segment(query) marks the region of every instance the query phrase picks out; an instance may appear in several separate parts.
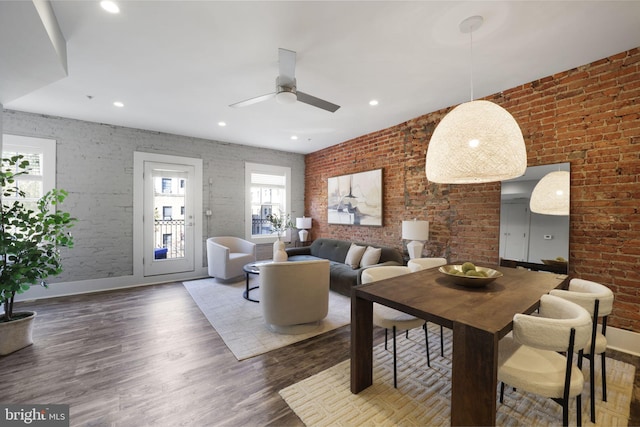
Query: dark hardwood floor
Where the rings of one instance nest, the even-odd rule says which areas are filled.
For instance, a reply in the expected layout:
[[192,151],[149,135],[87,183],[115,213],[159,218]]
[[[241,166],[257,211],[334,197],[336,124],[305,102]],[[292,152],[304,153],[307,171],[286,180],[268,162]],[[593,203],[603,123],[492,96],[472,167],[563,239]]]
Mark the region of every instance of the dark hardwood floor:
[[[350,326],[244,361],[237,361],[179,282],[101,293],[64,297],[19,304],[17,309],[38,311],[34,333],[34,345],[0,359],[0,403],[69,404],[72,426],[249,426],[298,426],[303,424],[278,395],[279,390],[349,358]],[[638,369],[636,373],[631,425],[640,425],[640,385]],[[640,358],[610,351],[609,356],[624,360],[640,368]],[[383,331],[376,331],[376,343],[382,339]]]

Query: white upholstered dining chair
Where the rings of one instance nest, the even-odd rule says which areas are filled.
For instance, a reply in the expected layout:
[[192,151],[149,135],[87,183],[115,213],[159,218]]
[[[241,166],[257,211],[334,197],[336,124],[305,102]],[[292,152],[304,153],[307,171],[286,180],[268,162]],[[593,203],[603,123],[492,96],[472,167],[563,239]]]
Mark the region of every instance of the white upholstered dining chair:
[[[425,257],[423,258],[415,258],[408,261],[407,265],[412,272],[420,271],[425,269],[436,268],[447,264],[447,259],[440,257]],[[444,326],[440,325],[440,337],[441,357],[444,357],[444,342],[443,327]]]
[[[550,294],[566,299],[575,303],[586,309],[592,317],[593,324],[590,339],[583,352],[585,358],[589,359],[590,365],[590,400],[591,422],[596,423],[595,406],[595,355],[600,355],[601,361],[602,400],[607,401],[606,380],[606,349],[607,345],[606,332],[607,319],[613,308],[614,294],[609,288],[596,282],[575,278],[570,280],[568,290],[552,290]],[[602,317],[602,327],[598,331],[598,319]]]
[[407,265],[412,272],[420,271],[420,270],[439,267],[447,264],[447,260],[445,258],[437,257],[426,257],[422,258],[415,258],[408,261]]
[[[385,329],[385,349],[387,349],[387,333],[388,329],[392,329],[393,347],[393,366],[394,388],[397,388],[397,364],[396,341],[396,331],[401,330],[406,331],[407,337],[410,329],[421,327],[424,329],[427,358],[428,367],[430,363],[428,340],[428,332],[425,321],[405,313],[380,304],[373,303],[373,323],[374,325]],[[379,266],[365,269],[362,273],[361,280],[362,284],[370,283],[402,275],[412,273],[408,266]]]
[[[513,319],[513,330],[499,342],[498,379],[501,383],[500,402],[503,403],[505,383],[521,390],[549,398],[562,405],[563,425],[568,426],[568,408],[570,398],[576,397],[577,415],[577,424],[581,426],[581,395],[584,384],[584,376],[578,366],[573,363],[574,351],[582,350],[588,343],[592,326],[591,316],[584,308],[565,299],[551,295],[543,295],[540,300],[539,315],[516,314]],[[579,351],[578,360],[583,355]]]

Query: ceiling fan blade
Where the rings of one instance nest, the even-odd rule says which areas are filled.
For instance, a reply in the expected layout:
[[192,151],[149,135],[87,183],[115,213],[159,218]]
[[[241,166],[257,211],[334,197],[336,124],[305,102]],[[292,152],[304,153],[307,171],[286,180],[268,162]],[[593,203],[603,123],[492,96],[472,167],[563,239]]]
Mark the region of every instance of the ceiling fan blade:
[[296,64],[296,52],[283,48],[279,48],[279,75],[276,79],[276,92],[252,98],[239,102],[230,105],[230,107],[242,107],[250,105],[270,99],[274,97],[278,94],[287,95],[291,98],[291,95],[295,94],[297,100],[315,107],[320,108],[333,113],[338,110],[340,106],[302,92],[296,90],[295,68]]
[[297,100],[304,103],[320,108],[333,113],[338,110],[340,106],[318,98],[299,91],[297,91]]
[[291,87],[291,86],[295,85],[295,74],[296,56],[296,52],[287,49],[279,48],[279,84],[285,86]]
[[252,98],[232,104],[229,106],[235,108],[248,106],[257,103],[273,98],[275,96],[275,92]]

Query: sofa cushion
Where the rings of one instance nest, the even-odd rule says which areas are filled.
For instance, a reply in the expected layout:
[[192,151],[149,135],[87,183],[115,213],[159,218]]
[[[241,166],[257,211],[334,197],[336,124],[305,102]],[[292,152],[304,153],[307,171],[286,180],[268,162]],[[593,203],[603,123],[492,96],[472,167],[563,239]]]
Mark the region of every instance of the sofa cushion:
[[359,246],[354,243],[352,243],[348,251],[345,259],[344,264],[351,266],[351,268],[355,269],[359,267],[362,258],[368,248],[364,246]]
[[[296,254],[309,254],[321,258],[329,259],[331,261],[344,263],[346,256],[352,242],[341,240],[325,238],[317,238],[310,246],[295,248],[287,248],[286,250],[289,255]],[[377,247],[382,249],[379,263],[384,263],[390,261],[398,265],[403,265],[404,261],[401,252],[394,248],[390,247],[371,245],[361,242],[353,242],[359,245]]]
[[382,248],[376,248],[368,246],[365,251],[361,259],[360,263],[360,267],[366,267],[378,264],[381,256]]
[[315,240],[309,247],[311,255],[337,262],[344,263],[348,251],[352,243],[353,242],[333,239],[325,239],[321,238]]
[[[362,267],[354,269],[349,265],[344,264],[348,252],[353,242],[334,239],[322,238],[318,238],[309,246],[293,248],[287,248],[286,251],[289,256],[289,261],[295,261],[322,258],[330,260],[330,288],[335,291],[347,296],[351,296],[351,288],[359,284],[361,272],[368,267]],[[395,248],[380,246],[381,247],[371,246],[380,249],[380,257],[376,265],[403,265],[403,258],[401,253]],[[358,242],[354,242],[359,246],[368,246],[366,243]]]
[[346,296],[350,296],[352,287],[358,284],[361,271],[360,269],[353,269],[349,266],[343,263],[331,262],[330,265],[330,288],[336,292]]

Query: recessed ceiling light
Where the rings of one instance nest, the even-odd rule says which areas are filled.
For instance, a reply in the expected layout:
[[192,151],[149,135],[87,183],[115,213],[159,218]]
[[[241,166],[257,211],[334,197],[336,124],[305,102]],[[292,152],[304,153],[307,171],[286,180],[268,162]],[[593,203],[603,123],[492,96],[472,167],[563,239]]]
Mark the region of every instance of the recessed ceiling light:
[[218,126],[223,127],[224,127],[228,124],[225,123],[227,122],[222,121],[218,122]]
[[297,140],[298,138],[298,136],[294,135],[292,135],[291,138],[293,140]]
[[117,101],[113,103],[113,105],[119,108],[125,107],[124,106],[124,104],[122,102],[118,101]]
[[105,10],[110,13],[115,14],[120,12],[120,10],[118,6],[115,2],[106,0],[100,2],[101,7]]
[[372,99],[374,100],[369,101],[369,105],[372,106],[377,106],[379,104],[378,100]]

